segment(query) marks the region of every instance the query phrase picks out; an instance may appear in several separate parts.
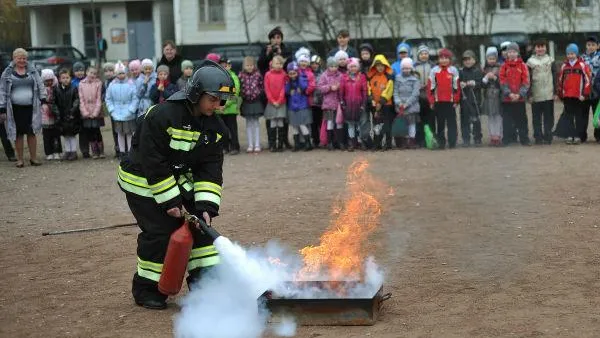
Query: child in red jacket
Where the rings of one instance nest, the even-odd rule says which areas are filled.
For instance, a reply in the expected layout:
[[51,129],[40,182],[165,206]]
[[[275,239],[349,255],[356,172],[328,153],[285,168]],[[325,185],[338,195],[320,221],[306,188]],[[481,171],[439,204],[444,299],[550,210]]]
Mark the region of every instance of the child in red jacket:
[[566,144],[580,144],[581,140],[580,136],[584,134],[584,129],[587,125],[584,120],[587,116],[584,116],[583,103],[589,95],[591,91],[591,69],[579,55],[578,46],[575,44],[569,44],[566,50],[567,58],[562,65],[558,79],[558,95],[564,104],[565,114],[567,123],[565,133],[567,137]]
[[288,139],[284,127],[284,122],[287,116],[286,98],[285,91],[285,86],[287,79],[287,74],[283,71],[284,59],[280,56],[275,56],[271,63],[271,69],[266,74],[264,78],[264,86],[268,104],[267,105],[264,114],[265,118],[269,120],[270,126],[275,131],[269,135],[271,147],[270,152],[283,151],[284,139]]
[[507,59],[500,69],[500,83],[502,91],[503,102],[502,106],[503,122],[503,144],[506,145],[516,141],[516,135],[518,135],[520,143],[527,146],[531,144],[528,135],[528,119],[526,113],[526,109],[525,98],[527,98],[530,82],[528,67],[519,56],[519,46],[515,43],[511,43],[507,48]]
[[456,147],[457,135],[456,106],[459,102],[460,98],[459,75],[458,69],[451,65],[452,52],[447,49],[441,49],[438,55],[439,59],[439,65],[432,68],[429,77],[427,87],[428,97],[429,103],[435,115],[437,123],[437,137],[440,149],[444,149],[446,144],[446,136],[445,134],[446,124],[448,129],[447,134],[448,144],[451,149]]
[[[348,127],[348,136],[349,138],[348,151],[353,151],[358,145],[357,138],[359,121],[364,120],[367,113],[365,108],[367,100],[367,81],[365,75],[360,72],[360,62],[358,58],[351,58],[348,64],[348,72],[342,76],[339,93],[344,115],[344,120]],[[366,135],[359,135],[363,137]]]

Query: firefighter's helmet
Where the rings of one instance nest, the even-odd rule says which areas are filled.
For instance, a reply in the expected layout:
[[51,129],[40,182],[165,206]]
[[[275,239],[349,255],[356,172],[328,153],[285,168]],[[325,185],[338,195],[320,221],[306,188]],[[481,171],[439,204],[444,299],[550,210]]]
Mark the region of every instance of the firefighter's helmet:
[[187,100],[194,104],[199,102],[202,95],[206,93],[213,96],[218,97],[222,100],[226,100],[235,94],[235,87],[234,82],[229,72],[218,64],[209,60],[203,60],[200,64],[198,69],[193,74],[186,87],[185,95]]

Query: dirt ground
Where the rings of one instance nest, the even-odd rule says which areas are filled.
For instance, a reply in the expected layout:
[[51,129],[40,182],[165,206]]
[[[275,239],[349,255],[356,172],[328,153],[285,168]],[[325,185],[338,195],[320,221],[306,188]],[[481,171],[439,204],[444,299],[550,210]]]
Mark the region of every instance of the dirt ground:
[[[600,145],[568,146],[558,143],[552,146],[458,149],[439,153],[425,150],[372,153],[315,152],[227,156],[225,163],[225,190],[221,213],[214,226],[229,237],[245,245],[261,245],[274,238],[296,249],[316,242],[328,223],[331,202],[344,188],[344,172],[353,159],[362,154],[371,162],[371,172],[394,188],[397,194],[388,201],[380,227],[372,237],[372,253],[386,272],[385,289],[394,295],[385,303],[381,320],[372,327],[300,327],[296,337],[597,337],[600,329],[600,269],[598,204]],[[107,225],[134,221],[115,182],[115,159],[46,164],[40,167],[14,168],[13,163],[0,160],[0,244],[2,251],[0,258],[0,337],[172,337],[172,319],[179,309],[173,299],[168,310],[159,313],[134,306],[130,293],[130,282],[135,266],[136,227],[68,235],[41,237],[43,231]]]

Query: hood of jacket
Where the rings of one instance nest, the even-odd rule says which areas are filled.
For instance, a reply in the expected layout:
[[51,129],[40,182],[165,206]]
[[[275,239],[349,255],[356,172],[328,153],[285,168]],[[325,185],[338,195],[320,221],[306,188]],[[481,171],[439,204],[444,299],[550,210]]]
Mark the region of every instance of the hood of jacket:
[[372,64],[371,65],[368,74],[369,79],[377,73],[376,67],[375,67],[378,62],[384,65],[385,69],[384,73],[387,74],[391,75],[393,72],[391,67],[387,59],[384,55],[380,54],[379,54],[375,56],[375,57]]
[[[15,67],[14,61],[11,61],[7,67],[6,67],[2,73],[2,75],[9,76],[12,74],[13,70]],[[36,70],[31,63],[28,62],[27,65],[27,73],[30,74],[36,72]]]
[[400,49],[402,49],[404,46],[408,51],[409,56],[411,51],[411,46],[409,44],[402,42],[398,44],[396,48],[396,56],[399,61],[400,59],[399,55]]

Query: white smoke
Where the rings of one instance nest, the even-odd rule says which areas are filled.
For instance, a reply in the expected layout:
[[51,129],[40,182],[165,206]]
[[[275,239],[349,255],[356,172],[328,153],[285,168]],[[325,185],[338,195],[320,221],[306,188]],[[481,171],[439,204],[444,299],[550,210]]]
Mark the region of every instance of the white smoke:
[[[221,257],[221,264],[201,279],[199,285],[183,299],[181,312],[175,317],[174,336],[180,338],[259,338],[267,329],[267,322],[270,315],[264,304],[259,304],[258,300],[265,291],[270,290],[278,296],[289,298],[328,298],[339,297],[339,295],[312,287],[291,286],[287,281],[293,280],[296,272],[303,265],[299,256],[291,254],[276,243],[271,242],[264,248],[245,249],[224,237],[219,237],[214,243]],[[348,298],[371,298],[383,283],[383,274],[371,258],[365,263],[365,281],[348,290]],[[273,333],[282,337],[294,337],[296,329],[295,318],[285,317],[272,326]]]

